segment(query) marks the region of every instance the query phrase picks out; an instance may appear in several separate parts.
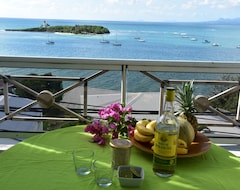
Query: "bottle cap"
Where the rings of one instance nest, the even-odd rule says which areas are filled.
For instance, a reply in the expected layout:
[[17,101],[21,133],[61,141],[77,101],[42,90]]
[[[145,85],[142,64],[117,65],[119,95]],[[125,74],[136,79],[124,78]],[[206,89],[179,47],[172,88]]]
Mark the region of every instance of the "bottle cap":
[[173,87],[167,87],[166,96],[166,101],[174,101],[175,93],[175,88]]

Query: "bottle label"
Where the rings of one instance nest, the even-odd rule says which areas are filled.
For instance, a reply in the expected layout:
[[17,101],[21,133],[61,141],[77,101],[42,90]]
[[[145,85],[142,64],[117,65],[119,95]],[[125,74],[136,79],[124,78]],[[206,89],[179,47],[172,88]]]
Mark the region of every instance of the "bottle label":
[[174,133],[160,132],[162,133],[156,132],[155,137],[155,141],[153,150],[155,151],[153,152],[160,156],[167,157],[172,157],[176,156],[177,137],[177,135],[178,134]]
[[176,165],[176,157],[172,159],[166,159],[159,157],[156,155],[154,155],[153,160],[154,158],[154,163],[158,165],[172,166]]

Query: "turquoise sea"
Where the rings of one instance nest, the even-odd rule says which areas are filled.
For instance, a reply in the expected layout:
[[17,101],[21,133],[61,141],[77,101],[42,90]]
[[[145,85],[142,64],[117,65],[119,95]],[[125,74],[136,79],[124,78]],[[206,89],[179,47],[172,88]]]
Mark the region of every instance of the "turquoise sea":
[[[106,35],[79,35],[52,33],[50,34],[38,32],[15,32],[5,31],[5,29],[27,28],[38,27],[43,24],[44,19],[26,19],[0,18],[0,55],[9,56],[32,56],[55,57],[103,58],[144,59],[169,60],[189,60],[212,61],[240,61],[240,48],[236,48],[240,43],[240,25],[232,23],[210,22],[186,23],[129,22],[115,21],[93,21],[71,20],[59,20],[47,19],[46,22],[52,26],[59,25],[100,25],[106,27],[110,30],[110,34]],[[129,77],[128,83],[129,91],[159,91],[159,85],[154,83],[149,79],[139,73],[133,72]],[[90,85],[94,87],[99,87],[111,89],[119,89],[120,85],[113,85],[112,80],[119,80],[120,73],[110,72],[98,79],[91,82]],[[163,79],[206,79],[206,74],[196,72],[195,74],[177,73],[156,73]],[[46,72],[45,70],[27,69],[18,69],[0,68],[0,74],[28,74],[32,72],[42,74]],[[64,75],[83,77],[87,75],[93,71],[78,71],[60,70],[56,69],[50,71],[55,75],[66,76]],[[219,79],[222,75],[208,75],[207,79]],[[48,39],[55,41],[55,45],[46,45]],[[112,43],[117,40],[123,46],[113,46]],[[111,42],[107,44],[100,42],[103,38]],[[204,39],[210,41],[210,43],[203,43]],[[213,42],[220,46],[212,46]],[[141,87],[143,83],[146,88]]]

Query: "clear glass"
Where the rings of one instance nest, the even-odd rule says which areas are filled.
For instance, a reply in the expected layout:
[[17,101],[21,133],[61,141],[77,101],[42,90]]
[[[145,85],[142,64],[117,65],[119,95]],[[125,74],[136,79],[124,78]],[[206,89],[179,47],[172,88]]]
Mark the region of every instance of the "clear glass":
[[98,186],[103,187],[107,187],[112,185],[113,178],[114,172],[114,162],[107,162],[96,160],[93,163],[93,169],[95,177],[95,180]]
[[80,148],[82,149],[74,150],[72,153],[73,160],[75,168],[75,172],[80,175],[87,175],[91,173],[92,164],[94,155],[94,151],[87,148]]

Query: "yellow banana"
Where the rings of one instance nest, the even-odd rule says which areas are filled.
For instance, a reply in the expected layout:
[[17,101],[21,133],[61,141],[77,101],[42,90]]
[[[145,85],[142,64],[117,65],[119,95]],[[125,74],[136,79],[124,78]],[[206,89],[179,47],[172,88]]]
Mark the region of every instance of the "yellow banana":
[[187,148],[187,144],[184,140],[180,139],[178,139],[178,147],[181,148]]
[[153,139],[150,141],[150,145],[151,143],[153,145],[155,141],[155,138],[151,138]]
[[134,137],[137,141],[142,142],[149,142],[153,139],[153,135],[144,135],[140,133],[136,128],[134,131]]
[[154,146],[155,145],[151,146],[152,151],[154,151]]
[[149,122],[146,126],[147,129],[151,129],[151,130],[155,131],[155,128],[157,124],[157,121],[155,120],[153,120]]
[[141,120],[136,123],[136,127],[135,127],[138,131],[140,133],[143,135],[150,136],[154,135],[154,130],[147,128],[146,129],[146,125],[150,122],[147,120]]
[[184,140],[180,139],[178,139],[178,143],[177,154],[187,154],[188,152],[187,144]]
[[143,135],[150,136],[154,135],[154,131],[150,129],[147,129],[146,127],[138,125],[136,125],[136,128],[139,132],[140,133]]
[[143,119],[141,120],[140,120],[136,123],[136,127],[138,125],[144,126],[145,127],[149,122],[149,120]]
[[[177,154],[180,154],[178,155],[182,154],[181,155],[186,154],[188,153],[188,149],[184,148],[177,148]],[[154,152],[154,146],[153,146],[151,148]]]
[[177,150],[177,154],[187,154],[188,153],[188,149],[184,148],[179,148],[178,146]]

